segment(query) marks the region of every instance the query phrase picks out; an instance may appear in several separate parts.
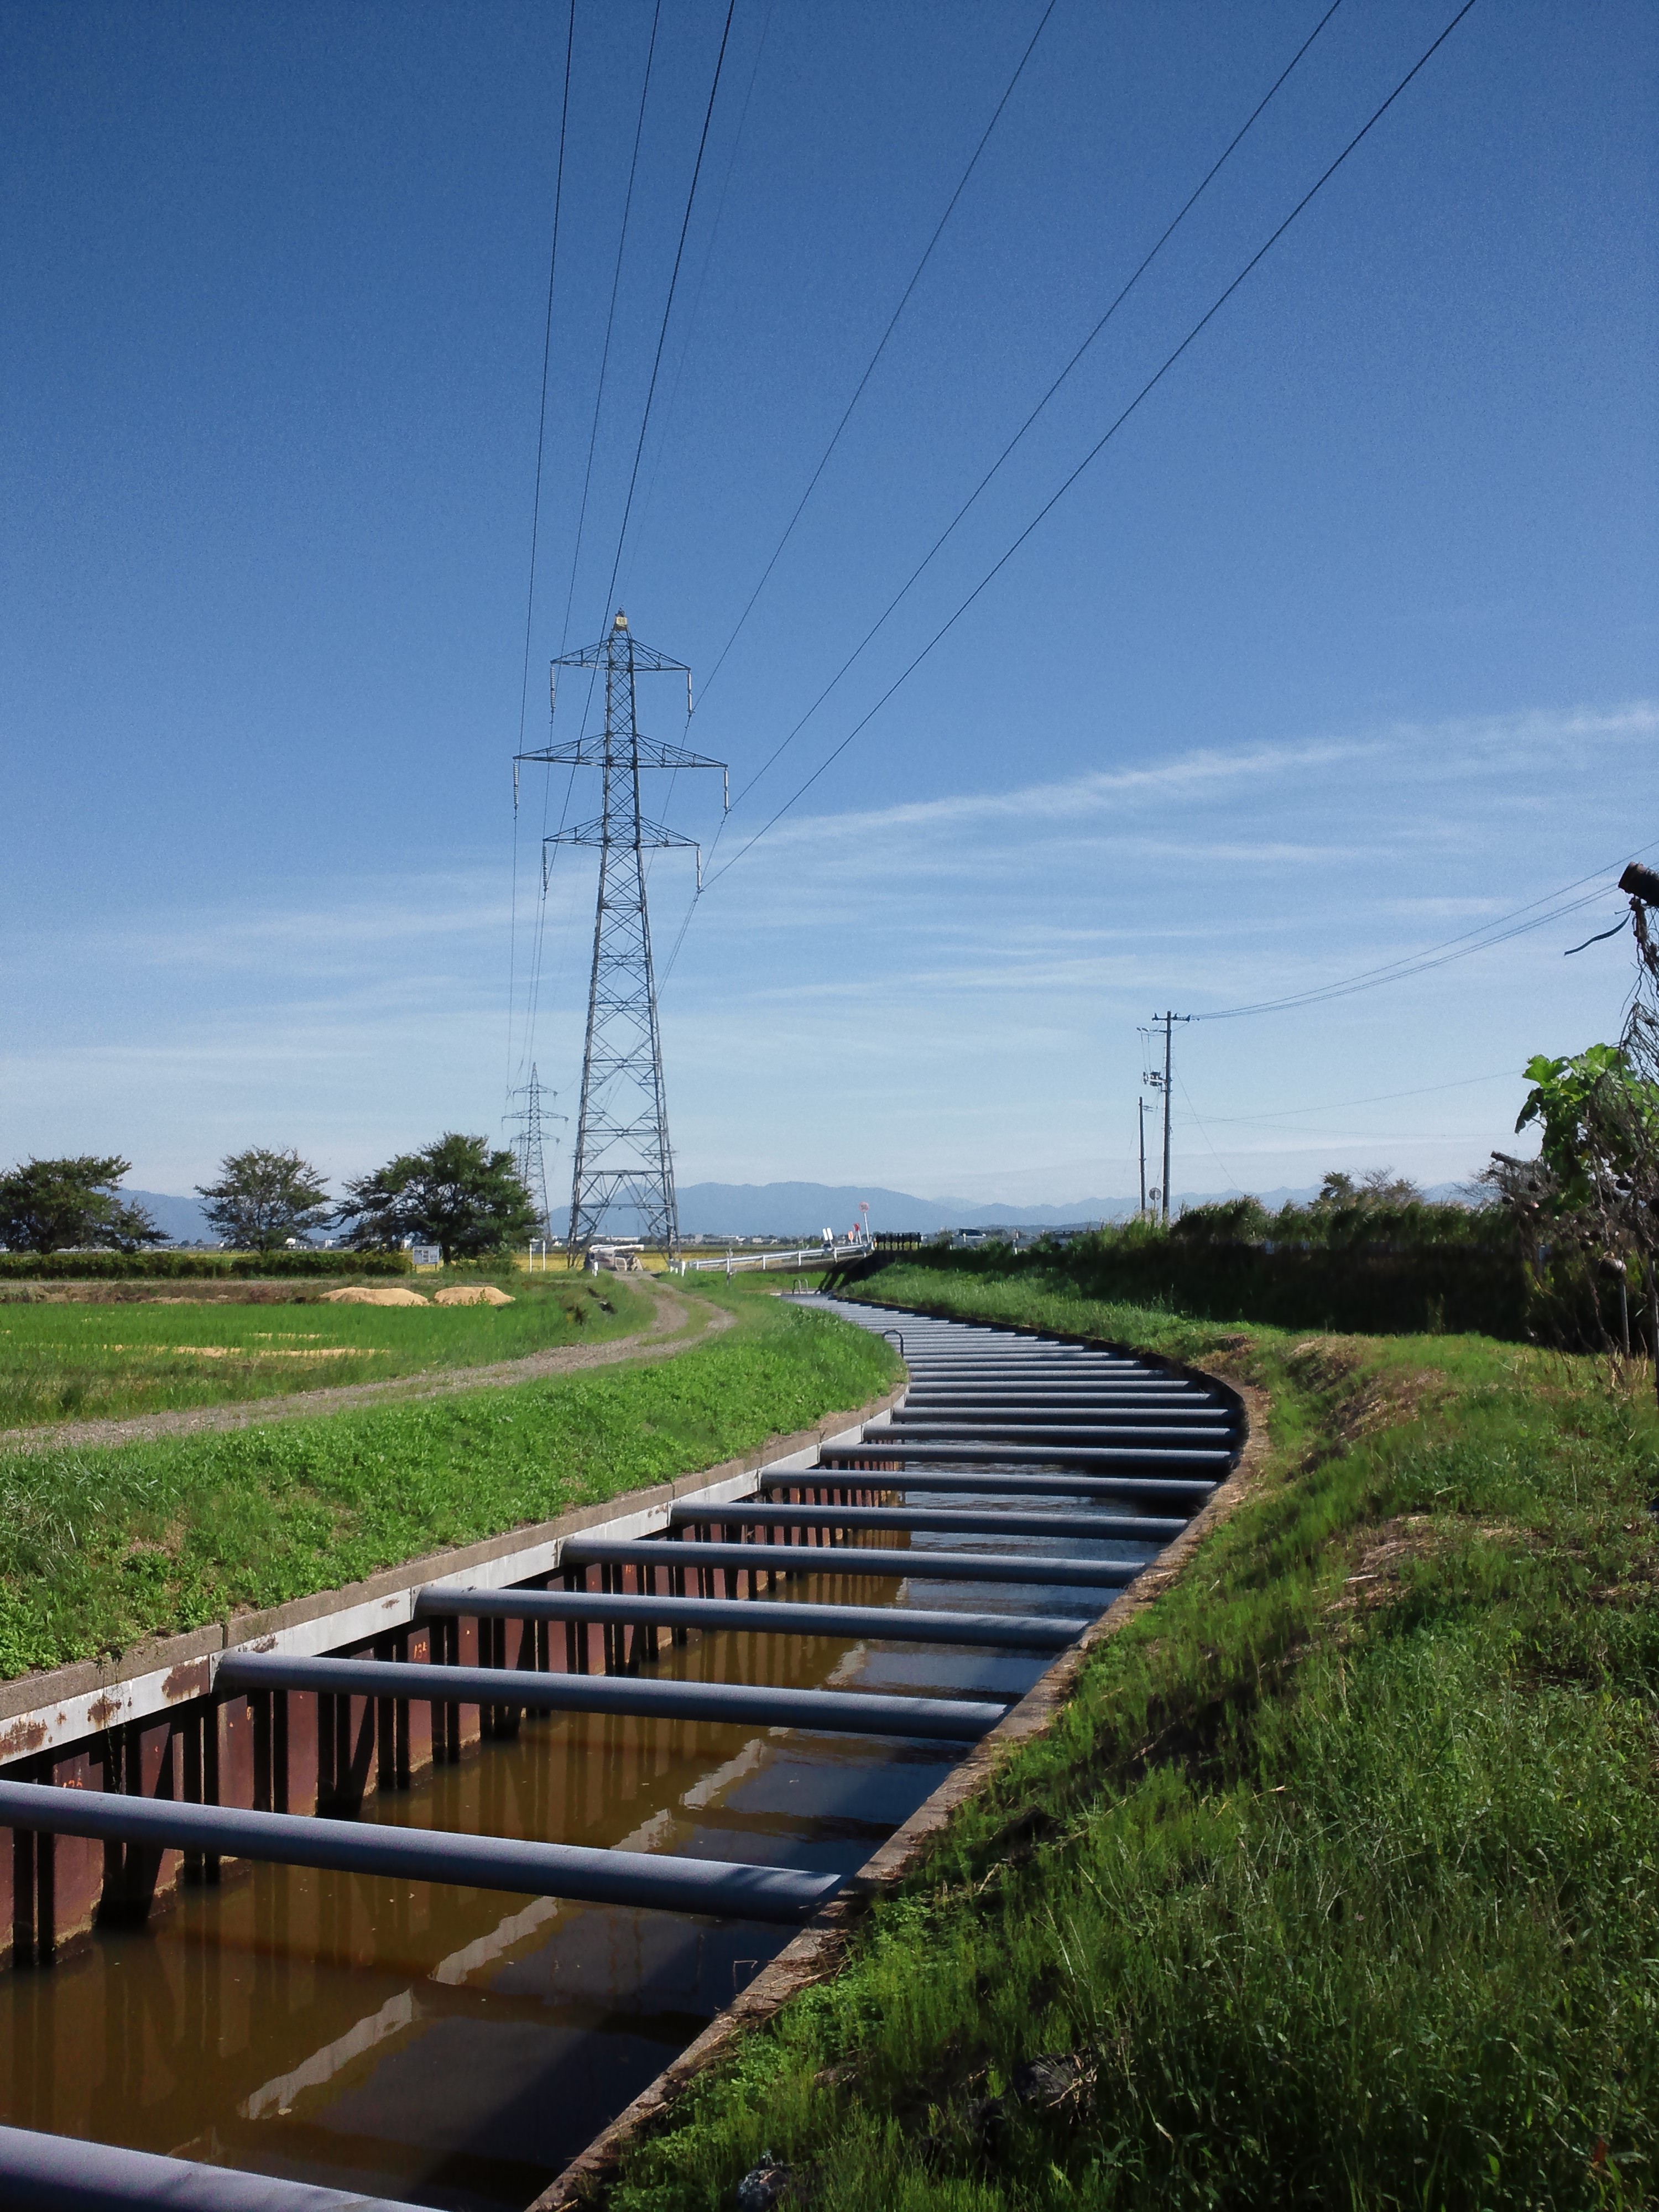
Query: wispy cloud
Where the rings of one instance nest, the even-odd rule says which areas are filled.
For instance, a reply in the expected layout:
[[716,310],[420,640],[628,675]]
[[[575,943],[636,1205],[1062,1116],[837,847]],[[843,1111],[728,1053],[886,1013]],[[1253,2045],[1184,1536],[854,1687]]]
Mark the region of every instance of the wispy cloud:
[[1262,747],[1231,753],[1214,749],[1196,750],[1172,761],[1142,767],[1094,771],[1066,780],[1025,786],[1001,793],[966,793],[875,809],[805,817],[775,832],[795,843],[829,835],[864,837],[896,830],[957,830],[969,825],[1001,826],[1014,823],[1073,822],[1080,813],[1099,813],[1126,798],[1194,792],[1273,778],[1358,757],[1369,748],[1355,744],[1323,742],[1314,744]]
[[[994,792],[953,794],[881,808],[816,813],[781,822],[769,842],[793,848],[829,839],[866,840],[894,833],[1009,829],[1022,824],[1076,823],[1080,817],[1103,816],[1135,801],[1176,796],[1222,798],[1242,787],[1394,758],[1417,775],[1426,766],[1437,777],[1484,771],[1492,754],[1566,750],[1591,741],[1626,742],[1659,735],[1659,702],[1636,699],[1609,708],[1535,709],[1516,714],[1448,718],[1431,722],[1397,720],[1370,732],[1229,750],[1212,744],[1167,758]],[[1286,856],[1311,848],[1284,848]]]

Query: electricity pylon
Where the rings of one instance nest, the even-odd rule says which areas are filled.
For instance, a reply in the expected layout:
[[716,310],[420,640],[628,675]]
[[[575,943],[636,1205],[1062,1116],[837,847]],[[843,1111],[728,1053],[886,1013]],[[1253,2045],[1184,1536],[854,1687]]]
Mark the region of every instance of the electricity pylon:
[[724,764],[640,734],[636,721],[635,681],[637,675],[678,672],[686,678],[689,715],[691,684],[688,667],[635,641],[620,610],[604,641],[555,661],[552,666],[604,669],[604,730],[515,757],[520,760],[602,769],[603,812],[546,839],[543,849],[560,844],[598,847],[600,859],[581,1093],[574,1153],[568,1246],[573,1254],[593,1242],[613,1213],[632,1218],[628,1232],[671,1252],[678,1248],[678,1213],[668,1127],[647,899],[645,853],[652,849],[687,847],[702,853],[696,842],[647,817],[641,811],[640,778],[643,769],[724,769]]
[[550,1214],[544,1151],[544,1122],[548,1120],[564,1121],[568,1118],[544,1109],[537,1066],[532,1062],[528,1083],[513,1092],[513,1097],[525,1100],[522,1108],[504,1116],[505,1122],[518,1126],[512,1147],[520,1179],[538,1205],[542,1235],[550,1234]]

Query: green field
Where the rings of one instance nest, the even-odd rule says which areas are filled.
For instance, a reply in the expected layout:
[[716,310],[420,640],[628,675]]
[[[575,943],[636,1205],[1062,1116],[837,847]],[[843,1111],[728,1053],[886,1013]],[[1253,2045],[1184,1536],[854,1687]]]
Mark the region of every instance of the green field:
[[601,1284],[567,1276],[531,1277],[508,1267],[496,1277],[433,1275],[399,1285],[425,1294],[452,1281],[497,1280],[515,1301],[510,1306],[385,1307],[329,1304],[322,1295],[332,1283],[227,1286],[101,1287],[94,1297],[70,1297],[64,1289],[0,1294],[0,1429],[206,1406],[507,1359],[548,1348],[599,1340],[643,1326],[652,1310],[647,1297],[606,1277]]
[[97,1449],[40,1448],[0,1455],[0,1677],[124,1649],[139,1637],[189,1627],[327,1589],[443,1547],[464,1543],[719,1461],[878,1394],[897,1371],[892,1347],[858,1328],[786,1305],[743,1280],[699,1286],[696,1295],[732,1309],[738,1325],[677,1355],[355,1411]]
[[1010,1760],[899,1893],[872,1912],[839,1977],[799,1996],[695,2087],[662,2136],[636,2149],[608,2201],[614,2212],[717,2212],[748,2168],[780,2160],[815,2212],[1071,2212],[1071,2208],[1632,2208],[1655,2203],[1659,2115],[1659,1445],[1651,1380],[1477,1337],[1321,1338],[1090,1304],[1029,1277],[1006,1281],[891,1268],[866,1289],[990,1319],[1037,1321],[1179,1354],[1271,1392],[1271,1457],[1257,1485],[1173,1588],[1098,1650],[1054,1730]]

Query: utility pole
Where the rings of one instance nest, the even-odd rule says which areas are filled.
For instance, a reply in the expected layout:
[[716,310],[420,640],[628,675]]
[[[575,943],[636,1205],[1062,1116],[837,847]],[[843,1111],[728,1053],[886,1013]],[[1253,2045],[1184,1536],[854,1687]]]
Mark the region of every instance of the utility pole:
[[647,899],[645,853],[654,848],[688,848],[696,851],[701,890],[701,850],[696,842],[645,817],[641,805],[641,770],[725,769],[724,764],[641,735],[636,720],[635,680],[640,674],[677,672],[684,675],[690,714],[690,668],[635,641],[620,610],[604,640],[552,665],[605,671],[604,730],[516,757],[516,760],[600,769],[604,778],[602,814],[544,840],[544,850],[562,844],[598,847],[600,858],[580,1102],[574,1152],[568,1243],[572,1257],[593,1242],[613,1212],[629,1217],[627,1232],[672,1255],[679,1241]]
[[1144,1219],[1146,1212],[1146,1167],[1145,1097],[1144,1094],[1138,1096],[1138,1121],[1139,1168],[1139,1218]]
[[1148,1060],[1152,1059],[1152,1038],[1158,1024],[1163,1028],[1163,1067],[1147,1066],[1144,1079],[1149,1087],[1163,1092],[1163,1176],[1159,1200],[1162,1222],[1168,1226],[1170,1212],[1172,1055],[1172,1030],[1175,1024],[1189,1021],[1194,1018],[1167,1012],[1153,1018],[1152,1030],[1143,1029],[1140,1033],[1146,1044]]

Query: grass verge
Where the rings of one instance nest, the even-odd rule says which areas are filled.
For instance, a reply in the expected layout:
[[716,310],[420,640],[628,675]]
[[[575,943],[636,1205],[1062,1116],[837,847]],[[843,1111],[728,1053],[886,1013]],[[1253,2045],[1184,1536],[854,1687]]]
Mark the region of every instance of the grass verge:
[[462,1544],[730,1456],[878,1393],[896,1370],[891,1347],[856,1328],[725,1285],[699,1294],[732,1306],[738,1326],[677,1356],[395,1406],[93,1450],[40,1450],[0,1456],[0,1674],[9,1676],[122,1649],[142,1636],[175,1631],[325,1589],[441,1547]]
[[489,1363],[628,1333],[650,1319],[649,1301],[611,1279],[524,1276],[510,1267],[486,1276],[476,1271],[370,1285],[424,1295],[454,1284],[496,1281],[514,1300],[511,1306],[380,1307],[328,1303],[334,1284],[122,1284],[0,1294],[0,1429],[242,1401],[315,1389]]
[[901,1889],[872,1912],[838,1977],[799,1996],[694,2086],[662,2134],[634,2149],[608,2199],[613,2212],[714,2212],[762,2162],[789,2169],[779,2202],[828,2212],[1054,2212],[1075,2207],[1634,2207],[1653,2203],[1659,2139],[1659,1428],[1644,1389],[1631,1395],[1589,1364],[1478,1338],[1315,1338],[1091,1303],[1028,1275],[1013,1283],[891,1269],[878,1282],[883,1299],[1099,1334],[1198,1362],[1271,1393],[1271,1453],[1251,1492],[1173,1587],[1096,1651],[1054,1729],[1012,1758]]

